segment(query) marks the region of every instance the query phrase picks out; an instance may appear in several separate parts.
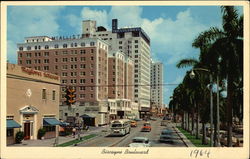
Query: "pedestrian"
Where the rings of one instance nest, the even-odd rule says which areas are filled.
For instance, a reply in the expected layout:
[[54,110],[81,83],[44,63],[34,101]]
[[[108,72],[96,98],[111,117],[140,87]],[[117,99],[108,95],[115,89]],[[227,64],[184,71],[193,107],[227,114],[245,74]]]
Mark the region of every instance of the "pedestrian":
[[76,130],[74,127],[72,131],[72,135],[75,139]]

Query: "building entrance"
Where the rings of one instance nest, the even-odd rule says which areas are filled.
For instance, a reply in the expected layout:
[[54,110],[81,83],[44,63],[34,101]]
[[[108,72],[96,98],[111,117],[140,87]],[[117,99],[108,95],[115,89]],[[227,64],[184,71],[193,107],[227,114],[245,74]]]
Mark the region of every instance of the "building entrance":
[[31,135],[30,132],[30,122],[26,122],[25,124],[24,122],[24,138],[25,140],[29,140]]

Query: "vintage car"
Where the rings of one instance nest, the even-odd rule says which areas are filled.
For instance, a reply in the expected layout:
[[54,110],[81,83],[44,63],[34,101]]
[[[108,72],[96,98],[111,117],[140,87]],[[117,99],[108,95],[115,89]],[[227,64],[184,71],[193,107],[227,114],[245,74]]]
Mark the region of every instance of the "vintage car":
[[152,127],[151,128],[151,124],[149,122],[145,122],[143,125],[142,129],[140,130],[143,132],[150,132]]
[[165,130],[162,130],[159,141],[162,142],[169,142],[173,143],[173,131],[168,129],[163,129]]
[[132,120],[130,124],[131,127],[137,127],[137,122],[133,120]]
[[135,137],[132,139],[132,143],[129,144],[129,147],[151,147],[151,142],[149,142],[149,139],[145,137]]

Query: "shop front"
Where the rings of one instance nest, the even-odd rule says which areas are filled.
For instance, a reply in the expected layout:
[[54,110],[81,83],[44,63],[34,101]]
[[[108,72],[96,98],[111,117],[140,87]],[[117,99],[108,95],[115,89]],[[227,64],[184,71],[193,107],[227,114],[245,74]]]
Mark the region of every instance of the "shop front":
[[15,131],[16,133],[15,129],[17,128],[21,128],[21,125],[14,120],[10,119],[7,119],[7,133],[6,131],[7,137],[7,145],[10,145],[15,143]]
[[46,118],[43,118],[43,128],[44,128],[46,132],[44,136],[45,139],[48,139],[57,137],[58,127],[58,125],[62,124],[60,123],[61,122],[56,119],[57,118],[50,117]]

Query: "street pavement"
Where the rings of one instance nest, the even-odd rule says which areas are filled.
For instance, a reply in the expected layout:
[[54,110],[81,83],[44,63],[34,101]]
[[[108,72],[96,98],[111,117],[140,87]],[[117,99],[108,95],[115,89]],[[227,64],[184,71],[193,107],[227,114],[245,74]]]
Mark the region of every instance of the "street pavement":
[[[142,126],[143,126],[144,121],[141,121],[137,122],[137,127],[133,128],[131,128],[131,133],[124,136],[109,136],[109,130],[106,132],[101,132],[100,136],[88,141],[80,143],[76,146],[85,147],[128,147],[134,137],[147,137],[151,143],[153,148],[154,147],[186,147],[185,143],[183,141],[177,133],[173,127],[174,125],[171,123],[168,124],[168,126],[160,126],[160,124],[161,120],[159,119],[156,121],[149,121],[151,124],[152,128],[151,132],[142,132],[140,131]],[[172,130],[173,130],[174,134],[173,133],[174,142],[172,143],[162,143],[158,141],[160,137],[160,135],[161,131],[165,128]]]

